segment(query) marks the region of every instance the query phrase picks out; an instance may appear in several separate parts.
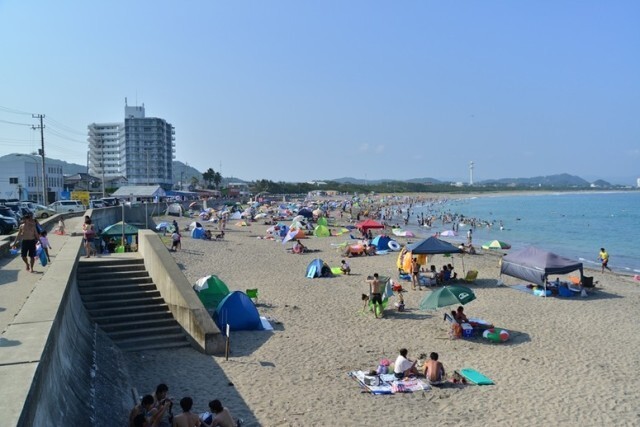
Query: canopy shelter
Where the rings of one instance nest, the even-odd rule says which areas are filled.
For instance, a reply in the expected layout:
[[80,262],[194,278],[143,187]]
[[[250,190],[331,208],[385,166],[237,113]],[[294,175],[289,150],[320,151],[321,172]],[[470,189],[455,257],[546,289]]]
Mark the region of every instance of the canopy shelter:
[[583,276],[583,264],[577,261],[562,257],[558,255],[533,246],[529,246],[519,251],[510,254],[503,257],[501,262],[500,273],[525,280],[538,285],[544,286],[546,291],[547,276],[554,274],[567,274],[574,271],[579,270],[581,279]]
[[128,224],[124,224],[124,230],[123,227],[123,222],[121,221],[111,225],[104,228],[101,234],[102,237],[118,237],[123,235],[125,236],[138,235],[138,228],[132,225]]
[[383,229],[384,225],[376,221],[369,219],[367,220],[366,220],[356,224],[356,227],[364,233],[365,233],[370,229]]
[[[397,264],[399,269],[407,273],[411,271],[411,258],[416,256],[418,264],[422,265],[426,264],[426,255],[445,254],[462,253],[462,250],[452,244],[434,237],[429,237],[429,238],[413,244],[408,245],[402,249],[398,257]],[[462,266],[464,275],[464,260]]]

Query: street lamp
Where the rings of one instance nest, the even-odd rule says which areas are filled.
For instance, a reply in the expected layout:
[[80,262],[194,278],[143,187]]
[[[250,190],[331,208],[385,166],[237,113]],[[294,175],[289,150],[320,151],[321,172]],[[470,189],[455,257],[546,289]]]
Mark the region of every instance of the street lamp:
[[[39,163],[37,157],[34,156],[36,155],[26,154],[17,154],[17,156],[22,156],[31,158],[34,162],[36,174],[35,176],[36,180],[35,186],[38,187],[38,182],[40,178],[39,176],[38,169]],[[46,205],[46,199],[45,186],[43,183],[42,188],[42,202],[40,202],[44,205]]]

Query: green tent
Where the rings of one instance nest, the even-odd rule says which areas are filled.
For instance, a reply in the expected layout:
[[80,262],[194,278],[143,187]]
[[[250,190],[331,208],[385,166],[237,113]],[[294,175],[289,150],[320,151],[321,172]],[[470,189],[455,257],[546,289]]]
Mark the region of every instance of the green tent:
[[315,227],[314,232],[314,236],[319,237],[327,237],[332,236],[328,227],[324,225],[319,225]]
[[210,309],[215,309],[218,305],[230,292],[226,284],[215,275],[211,275],[199,279],[194,286],[194,289],[205,308]]
[[317,224],[323,226],[327,226],[328,224],[327,218],[325,217],[320,217],[317,222]]
[[138,234],[138,228],[132,225],[128,224],[124,224],[124,234],[123,231],[123,225],[122,221],[111,225],[102,230],[101,236],[106,237],[118,237],[123,235],[127,236],[136,235]]

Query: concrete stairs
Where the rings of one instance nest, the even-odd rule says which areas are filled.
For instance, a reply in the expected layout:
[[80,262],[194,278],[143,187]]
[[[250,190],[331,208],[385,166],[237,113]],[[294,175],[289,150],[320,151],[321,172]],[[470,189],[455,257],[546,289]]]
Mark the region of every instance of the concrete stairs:
[[145,269],[143,259],[130,254],[123,254],[123,256],[111,256],[107,258],[82,258],[77,268],[77,282],[82,301],[92,320],[124,351],[135,351],[184,347],[190,346],[182,327],[176,321]]

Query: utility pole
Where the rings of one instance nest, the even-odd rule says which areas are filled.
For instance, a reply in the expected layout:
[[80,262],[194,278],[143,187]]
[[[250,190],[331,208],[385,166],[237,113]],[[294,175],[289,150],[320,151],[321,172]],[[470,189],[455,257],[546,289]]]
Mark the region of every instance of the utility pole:
[[145,149],[146,157],[146,166],[147,172],[146,170],[147,180],[147,185],[151,185],[150,181],[149,166],[149,150],[147,149]]
[[45,126],[43,124],[43,120],[46,115],[40,114],[32,114],[32,117],[40,120],[40,126],[32,126],[32,129],[40,129],[41,137],[41,148],[38,153],[42,156],[42,185],[43,205],[48,205],[47,188],[45,161],[44,135],[43,131]]

